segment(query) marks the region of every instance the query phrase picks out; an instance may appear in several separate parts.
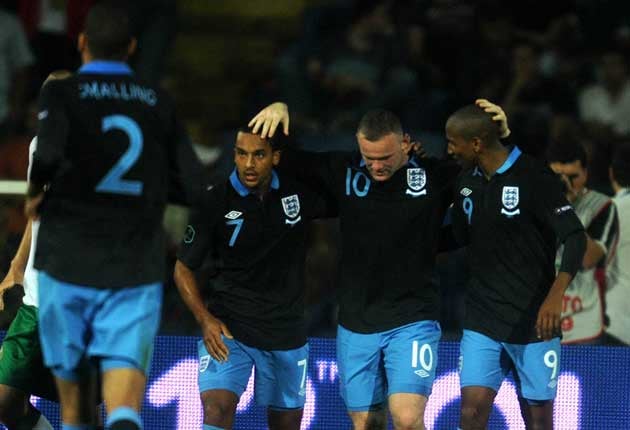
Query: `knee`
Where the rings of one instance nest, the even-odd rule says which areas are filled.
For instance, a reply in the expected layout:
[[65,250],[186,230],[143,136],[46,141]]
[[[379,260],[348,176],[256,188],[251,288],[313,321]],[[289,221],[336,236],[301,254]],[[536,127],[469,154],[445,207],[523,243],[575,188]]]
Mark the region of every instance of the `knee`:
[[398,430],[419,430],[423,429],[423,418],[419,411],[412,408],[402,410],[398,411],[392,411],[392,417],[395,429]]
[[476,406],[464,406],[461,410],[461,423],[464,430],[474,430],[481,429],[485,428],[484,417],[485,415],[481,408]]
[[226,428],[231,420],[231,408],[227,405],[218,402],[210,401],[206,401],[203,406],[204,420],[204,424],[218,426]]
[[387,422],[386,415],[384,410],[374,410],[376,411],[364,412],[350,412],[349,414],[353,423],[353,430],[385,430]]
[[530,421],[527,426],[529,430],[551,430],[552,427],[549,427],[546,420],[541,418],[535,418],[531,420]]

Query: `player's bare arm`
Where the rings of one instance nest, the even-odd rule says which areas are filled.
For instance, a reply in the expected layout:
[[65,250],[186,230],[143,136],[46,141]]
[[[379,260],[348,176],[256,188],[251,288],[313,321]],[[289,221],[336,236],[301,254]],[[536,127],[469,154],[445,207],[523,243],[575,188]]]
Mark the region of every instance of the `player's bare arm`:
[[587,270],[595,267],[602,259],[605,256],[606,252],[604,248],[601,244],[594,240],[586,233],[586,251],[583,258],[582,267],[585,270]]
[[279,124],[283,123],[283,131],[285,135],[289,135],[289,118],[288,107],[285,103],[277,102],[266,107],[256,114],[248,124],[248,127],[252,127],[252,132],[257,135],[260,131],[261,138],[273,137],[274,134]]
[[26,227],[18,249],[15,256],[12,261],[8,271],[4,278],[0,284],[0,311],[4,309],[4,304],[3,297],[5,292],[17,284],[23,284],[24,273],[30,252],[31,234],[31,221],[29,220]]
[[564,294],[574,275],[564,272],[559,272],[545,300],[539,310],[536,325],[536,330],[538,338],[545,340],[550,340],[559,333],[561,328],[560,324],[561,320],[562,302]]
[[175,266],[174,279],[177,287],[182,298],[195,317],[202,330],[202,334],[205,346],[213,358],[221,362],[227,361],[229,350],[222,339],[222,335],[230,339],[234,338],[233,337],[225,324],[220,320],[216,318],[207,310],[200,293],[199,287],[195,278],[193,271],[178,259]]
[[577,230],[564,239],[564,246],[561,265],[556,278],[549,292],[538,313],[536,325],[537,336],[544,340],[548,340],[560,333],[560,326],[563,296],[571,281],[581,266],[584,254],[586,249],[587,236],[583,231]]

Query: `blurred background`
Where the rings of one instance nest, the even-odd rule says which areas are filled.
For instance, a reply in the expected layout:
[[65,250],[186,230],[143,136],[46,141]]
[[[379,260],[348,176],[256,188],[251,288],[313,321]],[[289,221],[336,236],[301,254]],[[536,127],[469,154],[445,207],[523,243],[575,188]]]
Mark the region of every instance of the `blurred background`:
[[[626,0],[518,0],[396,0],[327,1],[303,0],[129,0],[140,49],[131,62],[137,74],[161,85],[173,95],[199,155],[218,181],[230,171],[235,130],[266,105],[279,99],[290,105],[292,134],[307,150],[355,149],[355,125],[366,110],[380,106],[398,113],[407,132],[424,143],[430,154],[441,155],[445,151],[444,123],[450,113],[482,96],[498,103],[506,110],[513,133],[509,142],[542,159],[549,144],[582,145],[587,149],[590,188],[612,195],[607,172],[614,147],[630,140],[630,93],[628,62],[630,51],[630,3]],[[0,2],[0,179],[25,180],[28,160],[28,144],[36,131],[36,97],[44,78],[55,69],[75,69],[80,65],[75,43],[92,0],[4,0]],[[335,287],[338,241],[337,223],[333,220],[312,225],[306,284],[311,336],[334,336],[336,320]],[[459,337],[466,269],[465,256],[459,251],[440,261],[436,279],[443,291],[442,323],[447,340]],[[3,195],[0,200],[0,273],[8,267],[24,230],[23,197]],[[168,278],[161,334],[196,334],[195,324]],[[171,265],[188,216],[184,208],[170,207],[164,221],[171,238],[168,258]],[[0,328],[7,328],[22,294],[18,287],[7,293],[8,309],[0,313]],[[207,285],[207,274],[199,273],[200,279]]]

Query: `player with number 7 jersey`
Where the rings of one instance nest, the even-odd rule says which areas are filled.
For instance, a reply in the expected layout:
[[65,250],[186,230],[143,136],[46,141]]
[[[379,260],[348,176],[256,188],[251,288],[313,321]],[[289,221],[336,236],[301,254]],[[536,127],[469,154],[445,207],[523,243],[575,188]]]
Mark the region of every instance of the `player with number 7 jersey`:
[[83,65],[74,76],[50,83],[43,88],[39,100],[38,146],[33,156],[26,206],[29,216],[37,211],[41,220],[34,265],[39,272],[40,304],[40,334],[45,363],[55,375],[62,406],[64,428],[83,428],[77,413],[84,398],[81,389],[86,361],[97,362],[103,375],[103,398],[108,408],[107,429],[138,429],[142,427],[139,413],[151,357],[154,338],[159,328],[165,267],[166,238],[162,226],[163,211],[168,200],[192,204],[198,201],[206,185],[204,170],[194,153],[189,139],[176,117],[174,106],[167,94],[136,78],[125,60],[135,51],[136,43],[130,32],[129,16],[121,5],[110,2],[100,2],[90,10],[78,44]]
[[[307,226],[311,219],[334,215],[327,200],[290,176],[274,171],[282,155],[278,139],[263,139],[247,131],[240,131],[237,135],[234,149],[235,169],[226,180],[208,189],[206,211],[192,213],[178,256],[174,278],[181,295],[200,325],[203,337],[198,343],[199,365],[198,382],[204,413],[204,430],[231,428],[239,399],[247,386],[253,366],[255,370],[254,392],[257,404],[268,408],[269,427],[273,429],[299,430],[306,397],[306,379],[308,351],[304,313],[304,270]],[[209,303],[206,307],[193,271],[208,261],[213,269],[207,298]]]

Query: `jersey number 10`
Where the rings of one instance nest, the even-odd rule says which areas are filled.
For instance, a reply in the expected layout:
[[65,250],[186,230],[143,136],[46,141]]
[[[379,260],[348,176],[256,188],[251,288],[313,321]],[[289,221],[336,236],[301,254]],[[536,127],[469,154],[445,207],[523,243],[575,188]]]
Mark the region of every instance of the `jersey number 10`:
[[96,186],[96,191],[98,192],[129,195],[134,196],[140,195],[143,189],[143,185],[142,181],[121,179],[134,165],[142,153],[143,145],[143,136],[142,131],[137,122],[127,116],[121,115],[111,115],[103,118],[101,130],[104,134],[111,130],[119,130],[125,133],[129,140],[129,146],[120,158]]

